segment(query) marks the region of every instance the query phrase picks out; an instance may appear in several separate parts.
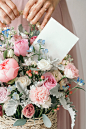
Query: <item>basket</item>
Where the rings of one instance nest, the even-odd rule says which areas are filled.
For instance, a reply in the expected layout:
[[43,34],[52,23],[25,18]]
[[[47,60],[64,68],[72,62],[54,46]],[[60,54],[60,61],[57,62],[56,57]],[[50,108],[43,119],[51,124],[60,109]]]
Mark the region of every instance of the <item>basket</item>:
[[[17,119],[10,117],[8,117],[4,115],[3,117],[0,117],[0,129],[48,129],[48,128],[44,126],[46,125],[44,125],[42,117],[41,118],[37,118],[36,117],[35,122],[34,124],[34,120],[31,119],[30,118],[24,126],[13,126],[13,125],[16,121]],[[57,112],[53,112],[55,113],[51,112],[47,114],[47,115],[51,121],[52,125],[53,126],[49,129],[57,129]]]

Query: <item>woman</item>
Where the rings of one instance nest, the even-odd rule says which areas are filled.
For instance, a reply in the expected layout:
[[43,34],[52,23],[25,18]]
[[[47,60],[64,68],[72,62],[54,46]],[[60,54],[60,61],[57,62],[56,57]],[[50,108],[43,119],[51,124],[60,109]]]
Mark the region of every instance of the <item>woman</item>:
[[[62,24],[64,26],[69,30],[72,32],[73,32],[73,28],[71,19],[67,8],[66,1],[64,0],[30,0],[12,0],[0,0],[0,17],[2,17],[7,24],[10,24],[10,26],[14,26],[16,30],[17,28],[20,23],[23,24],[24,27],[28,28],[28,20],[31,24],[35,24],[40,18],[41,28],[43,28],[45,26],[52,14],[52,17]],[[71,125],[70,117],[68,113],[61,107],[60,111],[58,113],[58,129],[71,129],[70,125]],[[81,69],[82,65],[81,62],[79,49],[78,44],[77,44],[70,52],[73,57],[75,62],[76,67],[81,71],[80,74],[83,79],[83,74]],[[78,111],[78,116],[76,120],[76,122],[75,129],[81,129],[80,124],[80,113],[79,96],[79,90],[77,93],[72,96],[72,98],[71,98],[74,103],[75,106]],[[19,14],[18,9],[19,11],[24,10],[23,14],[23,18],[21,15],[19,18]],[[4,24],[0,22],[0,26],[5,26]],[[79,62],[78,64],[76,63]]]

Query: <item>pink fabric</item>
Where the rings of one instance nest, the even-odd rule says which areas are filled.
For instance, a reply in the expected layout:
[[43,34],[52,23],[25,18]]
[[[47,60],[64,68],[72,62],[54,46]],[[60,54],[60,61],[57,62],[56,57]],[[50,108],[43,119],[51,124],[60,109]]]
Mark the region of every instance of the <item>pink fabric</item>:
[[[61,0],[57,7],[52,16],[59,22],[72,32],[74,32],[73,26],[68,10],[66,3],[66,1],[65,0]],[[60,111],[58,111],[58,129],[71,129],[70,125],[71,125],[70,117],[67,111],[65,111],[61,106]],[[78,111],[76,119],[76,124],[74,128],[75,129],[82,129],[80,128],[81,122],[80,115],[82,115],[82,110],[81,112],[80,108],[82,105],[80,105],[80,102],[81,96],[84,92],[82,93],[81,91],[77,91],[71,98],[71,101],[73,101],[73,103],[75,106],[75,107]],[[79,75],[80,73],[81,78],[83,78],[82,66],[80,53],[79,49],[79,45],[78,44],[71,50],[70,54],[73,56],[75,65],[79,70]],[[27,20],[22,18],[22,16],[20,16],[20,17],[16,19],[12,22],[11,26],[15,26],[16,29],[17,27],[20,23],[24,25],[23,26],[26,28],[24,29],[30,29],[28,28],[28,24]],[[26,4],[28,0],[12,0],[17,6],[19,10],[23,10],[25,5]],[[84,106],[83,105],[83,110],[84,110]],[[83,101],[85,101],[84,99],[83,97]],[[42,21],[42,20],[43,19],[39,20]],[[73,84],[72,87],[74,86]]]

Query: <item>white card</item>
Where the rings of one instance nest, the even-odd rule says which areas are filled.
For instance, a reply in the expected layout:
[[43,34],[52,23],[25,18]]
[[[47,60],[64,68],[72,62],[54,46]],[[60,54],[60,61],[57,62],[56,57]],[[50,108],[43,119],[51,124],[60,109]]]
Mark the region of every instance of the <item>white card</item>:
[[68,30],[55,20],[52,18],[51,18],[45,27],[41,32],[37,38],[34,43],[34,44],[37,48],[39,46],[35,45],[39,39],[41,39],[45,40],[45,45],[43,46],[47,49],[48,49],[49,52],[48,53],[49,56],[53,58],[52,59],[58,58],[61,62],[62,60],[68,53],[77,42],[79,39],[78,37],[77,37]]

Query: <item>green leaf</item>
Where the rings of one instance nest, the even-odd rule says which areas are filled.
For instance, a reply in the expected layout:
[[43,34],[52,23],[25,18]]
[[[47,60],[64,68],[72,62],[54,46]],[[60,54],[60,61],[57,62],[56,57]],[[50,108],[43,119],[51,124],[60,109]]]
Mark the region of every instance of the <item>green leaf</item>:
[[16,78],[12,80],[7,83],[8,84],[10,85],[14,83]]
[[86,93],[86,90],[82,89],[84,88],[76,87],[77,89],[81,89],[85,91]]
[[7,50],[5,50],[3,54],[4,58],[4,60],[7,56]]
[[26,124],[26,119],[20,119],[16,121],[13,126],[21,126]]
[[44,124],[47,128],[51,128],[52,124],[49,118],[44,114],[42,114]]
[[35,68],[31,68],[32,71],[40,71],[40,69]]

